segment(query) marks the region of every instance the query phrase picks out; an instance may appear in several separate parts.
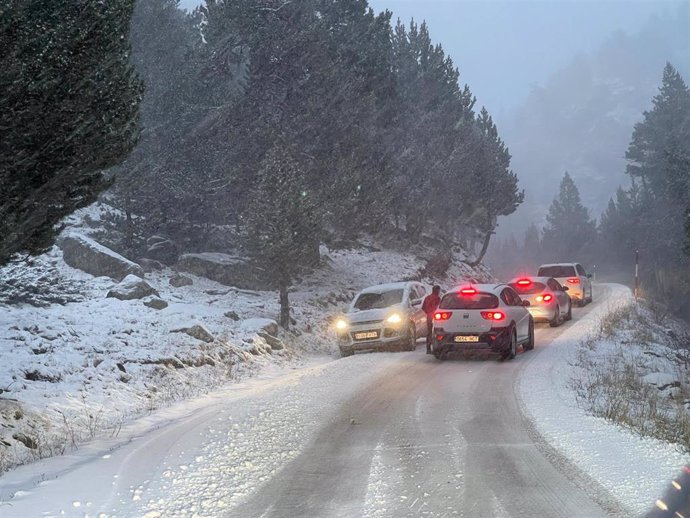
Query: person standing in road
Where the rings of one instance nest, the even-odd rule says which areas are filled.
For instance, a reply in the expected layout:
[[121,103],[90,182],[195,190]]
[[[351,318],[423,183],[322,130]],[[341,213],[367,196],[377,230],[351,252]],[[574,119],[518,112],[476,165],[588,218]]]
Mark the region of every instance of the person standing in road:
[[440,294],[441,288],[438,284],[432,287],[432,293],[424,298],[422,309],[426,314],[427,320],[427,326],[426,349],[427,354],[431,354],[431,345],[433,337],[433,326],[434,312],[438,309],[441,299]]

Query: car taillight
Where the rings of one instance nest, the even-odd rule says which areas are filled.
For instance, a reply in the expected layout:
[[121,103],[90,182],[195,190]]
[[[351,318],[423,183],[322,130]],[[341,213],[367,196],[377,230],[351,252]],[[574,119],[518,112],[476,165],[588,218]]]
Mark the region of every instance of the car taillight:
[[477,294],[477,293],[476,289],[472,288],[464,288],[460,290],[460,293],[463,295],[473,295]]
[[571,278],[566,281],[569,283],[574,284],[578,284],[580,283],[580,279],[578,278]]
[[436,335],[436,340],[439,342],[443,342],[445,337],[444,335],[440,334],[438,335]]
[[548,294],[544,294],[546,295],[540,295],[536,297],[536,301],[539,302],[548,302],[552,300],[553,299],[552,295]]
[[497,321],[501,320],[505,318],[505,315],[501,312],[495,311],[482,311],[481,314],[482,317],[487,320]]
[[449,320],[452,315],[452,312],[447,312],[439,311],[441,312],[436,312],[434,315],[434,320],[437,321],[444,321]]
[[517,281],[517,284],[521,286],[528,286],[531,284],[531,280],[527,279],[522,279]]

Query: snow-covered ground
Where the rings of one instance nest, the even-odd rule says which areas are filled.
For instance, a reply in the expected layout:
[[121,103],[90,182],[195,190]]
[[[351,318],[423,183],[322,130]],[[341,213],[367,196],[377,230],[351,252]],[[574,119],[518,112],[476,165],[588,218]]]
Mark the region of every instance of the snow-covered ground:
[[520,378],[519,389],[526,413],[544,440],[577,467],[601,485],[636,515],[648,510],[651,503],[661,496],[670,481],[690,457],[678,447],[656,439],[641,436],[629,430],[598,417],[594,417],[578,406],[570,381],[579,374],[575,356],[582,340],[597,332],[601,319],[618,306],[629,304],[632,296],[629,289],[620,285],[611,284],[599,287],[607,292],[606,303],[595,306],[587,318],[577,322],[557,338],[528,364]]
[[229,386],[197,399],[176,405],[124,428],[118,438],[95,441],[76,453],[21,467],[5,475],[0,486],[0,516],[11,518],[34,517],[164,517],[221,516],[298,455],[300,450],[320,428],[332,411],[382,370],[401,360],[401,354],[361,354],[338,362],[317,361],[293,372],[286,368],[272,369],[258,378]]
[[[5,292],[0,294],[0,351],[4,363],[0,373],[0,474],[12,466],[70,452],[84,441],[103,436],[118,437],[129,421],[177,401],[206,393],[227,383],[242,380],[271,365],[299,365],[305,354],[336,357],[338,352],[328,324],[345,307],[355,292],[369,285],[415,277],[426,262],[410,253],[367,247],[349,250],[322,250],[324,266],[301,279],[290,293],[294,323],[292,333],[278,333],[284,347],[272,346],[256,332],[278,317],[279,309],[277,293],[235,289],[188,273],[194,284],[175,288],[169,281],[177,273],[170,269],[145,274],[145,279],[169,305],[160,311],[146,306],[141,300],[120,300],[105,296],[117,283],[108,277],[96,277],[67,266],[58,247],[43,256],[0,269],[0,281],[5,281]],[[487,270],[470,268],[458,261],[448,270],[449,285],[471,276],[488,278]],[[100,214],[98,207],[91,207],[70,223],[70,231],[89,233],[83,221],[97,222]],[[178,330],[200,325],[213,340],[201,340]]]

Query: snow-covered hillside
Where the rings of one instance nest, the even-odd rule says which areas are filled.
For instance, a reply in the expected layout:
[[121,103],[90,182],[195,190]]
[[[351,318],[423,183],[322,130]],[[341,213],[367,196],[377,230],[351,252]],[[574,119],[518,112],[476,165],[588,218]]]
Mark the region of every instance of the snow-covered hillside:
[[[348,250],[322,250],[323,265],[295,286],[290,296],[295,325],[289,334],[279,330],[275,322],[279,309],[277,293],[238,289],[186,273],[181,284],[179,273],[169,268],[144,274],[146,281],[159,296],[124,301],[106,295],[118,285],[109,277],[95,277],[66,265],[59,247],[40,257],[0,269],[0,309],[0,348],[3,360],[0,379],[0,471],[42,457],[65,453],[85,440],[104,435],[117,435],[121,427],[134,417],[181,399],[204,393],[227,382],[245,378],[267,365],[302,361],[305,353],[337,357],[337,349],[328,325],[334,315],[343,309],[356,291],[368,285],[418,276],[426,261],[422,257],[370,247]],[[448,272],[448,285],[468,277],[489,278],[488,271],[467,267],[457,259]],[[150,306],[152,300],[163,301],[168,305],[160,309]]]

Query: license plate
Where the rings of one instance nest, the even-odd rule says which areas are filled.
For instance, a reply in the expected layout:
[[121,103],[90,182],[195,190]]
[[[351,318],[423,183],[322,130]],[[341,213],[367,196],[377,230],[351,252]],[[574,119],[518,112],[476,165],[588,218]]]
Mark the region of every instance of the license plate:
[[470,342],[472,343],[479,342],[479,336],[455,336],[454,341],[460,343],[466,343]]
[[378,331],[369,331],[367,332],[359,332],[354,334],[354,338],[357,340],[374,339],[379,337],[379,335]]

